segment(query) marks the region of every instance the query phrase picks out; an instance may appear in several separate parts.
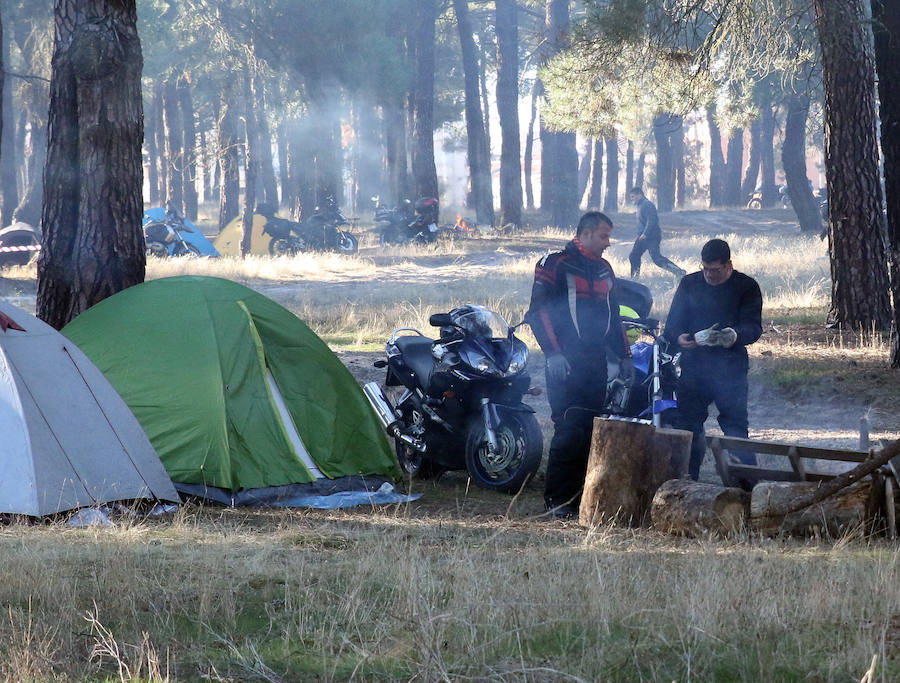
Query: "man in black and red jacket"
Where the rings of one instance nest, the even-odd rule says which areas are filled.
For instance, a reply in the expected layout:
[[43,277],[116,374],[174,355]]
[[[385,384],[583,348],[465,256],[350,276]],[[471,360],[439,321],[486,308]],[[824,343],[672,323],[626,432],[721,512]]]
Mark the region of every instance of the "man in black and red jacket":
[[[704,428],[709,405],[714,402],[719,412],[718,421],[725,436],[748,438],[748,355],[746,347],[759,339],[762,333],[761,321],[762,297],[758,283],[751,277],[733,269],[729,244],[720,238],[707,241],[701,251],[702,271],[689,274],[682,279],[675,293],[665,326],[664,338],[681,348],[681,374],[677,387],[677,407],[674,426],[694,433],[689,468],[691,477],[696,480],[706,451]],[[735,456],[746,464],[757,464],[753,453],[735,452]]]
[[610,264],[601,256],[609,245],[612,223],[604,213],[593,211],[583,215],[579,222],[575,238],[566,244],[564,250],[546,255],[536,265],[530,308],[525,317],[545,355],[548,399],[551,407],[554,432],[549,449],[545,491],[546,508],[555,518],[576,516],[585,476],[593,419],[604,408],[607,379],[607,345],[621,358],[623,376],[633,377],[630,349],[623,330],[616,300],[616,279]]

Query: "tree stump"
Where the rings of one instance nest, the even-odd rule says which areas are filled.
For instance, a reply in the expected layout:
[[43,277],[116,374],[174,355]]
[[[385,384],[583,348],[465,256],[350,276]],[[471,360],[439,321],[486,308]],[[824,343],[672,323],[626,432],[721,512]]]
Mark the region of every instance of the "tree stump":
[[822,501],[787,515],[772,514],[772,510],[783,509],[794,501],[811,494],[822,484],[815,482],[761,482],[753,488],[750,507],[751,523],[754,529],[768,535],[783,533],[796,536],[817,535],[839,536],[850,529],[867,521],[874,515],[877,502],[872,480],[868,478],[844,488]]
[[658,429],[646,423],[595,417],[586,475],[579,513],[579,523],[583,526],[592,526],[604,520],[613,519],[623,524],[641,525],[649,521],[650,504],[657,489],[665,481],[679,478],[687,472],[692,434],[686,431],[671,429]]
[[679,479],[667,481],[660,486],[652,500],[651,519],[654,527],[666,532],[690,536],[700,536],[706,534],[725,535],[736,532],[748,524],[750,513],[750,493],[739,488],[727,488],[712,484]]

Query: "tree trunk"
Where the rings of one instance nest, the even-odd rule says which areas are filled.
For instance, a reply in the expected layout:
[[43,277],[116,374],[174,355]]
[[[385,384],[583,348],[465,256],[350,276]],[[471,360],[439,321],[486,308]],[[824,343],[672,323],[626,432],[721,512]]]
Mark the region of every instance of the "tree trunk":
[[184,209],[183,178],[183,135],[179,113],[179,103],[175,76],[168,78],[163,91],[163,114],[166,161],[166,182],[168,193],[166,198],[167,204],[171,202],[181,213]]
[[762,208],[771,208],[778,199],[778,190],[775,180],[774,147],[774,135],[776,126],[775,113],[771,101],[771,90],[769,86],[765,91],[765,96],[761,105],[760,150],[760,184],[762,191]]
[[595,138],[593,141],[593,146],[591,170],[587,203],[588,210],[598,210],[602,206],[603,188],[603,169],[604,147],[603,139]]
[[161,114],[157,106],[158,101],[155,97],[150,97],[149,109],[145,113],[145,142],[148,158],[147,174],[148,190],[148,198],[150,206],[160,206],[162,202],[162,197],[160,193],[159,174],[160,153],[157,144],[157,128]]
[[584,204],[584,197],[589,183],[592,161],[593,141],[589,138],[585,147],[583,154],[579,154],[578,171],[578,191],[580,199],[580,206]]
[[413,173],[417,197],[439,197],[434,151],[433,132],[434,79],[435,69],[435,24],[437,17],[437,7],[436,0],[420,0],[417,4],[416,29],[416,76],[413,96],[414,108],[414,132]]
[[247,256],[251,250],[253,218],[256,205],[256,196],[259,167],[259,141],[256,105],[258,97],[257,75],[251,74],[249,66],[244,77],[245,135],[245,185],[243,207],[241,250],[241,256]]
[[220,186],[219,213],[218,226],[220,231],[232,220],[240,215],[239,156],[238,117],[229,94],[222,92],[222,96],[217,139]]
[[395,205],[405,199],[415,199],[412,195],[412,184],[408,166],[406,118],[402,107],[394,101],[383,103],[383,116],[387,171],[389,179],[389,203]]
[[287,189],[289,181],[288,160],[288,144],[286,132],[286,124],[282,120],[277,129],[277,145],[279,166],[278,170],[279,176],[280,191],[279,204],[281,206],[289,205],[289,194]]
[[379,192],[382,185],[381,176],[380,151],[381,143],[378,132],[378,124],[373,107],[366,98],[358,97],[353,102],[355,129],[355,140],[354,151],[356,171],[353,175],[352,210],[354,216],[359,216],[372,206],[370,198]]
[[893,306],[893,321],[891,338],[890,365],[894,368],[900,368],[900,297],[900,63],[896,58],[900,45],[900,4],[883,0],[872,0],[875,55],[878,75],[878,87],[880,107],[881,140],[884,168],[885,200],[887,211],[887,236]]
[[198,196],[196,183],[197,177],[196,146],[196,128],[194,108],[190,88],[190,76],[186,75],[178,79],[177,90],[182,136],[182,153],[183,157],[182,170],[182,179],[184,214],[190,221],[196,221],[198,213]]
[[761,121],[758,117],[751,123],[750,132],[750,147],[747,167],[741,185],[741,205],[746,205],[756,188],[758,184],[760,165]]
[[[483,28],[479,35],[479,43],[482,48],[478,59],[482,117],[484,124],[484,134],[485,142],[483,151],[485,156],[484,163],[490,179],[492,158],[491,151],[492,147],[491,138],[490,112],[487,82],[487,75],[488,71],[486,61],[487,56],[486,47],[491,40]],[[491,209],[493,213],[493,191],[491,182],[489,180],[488,187],[491,198]]]
[[806,152],[805,133],[810,104],[809,95],[788,95],[787,100],[787,110],[784,139],[782,147],[782,164],[784,169],[787,191],[799,222],[801,233],[818,234],[821,230],[821,223],[817,206],[810,187],[806,169]]
[[871,477],[845,488],[819,503],[782,516],[773,512],[809,495],[823,484],[816,482],[760,482],[753,488],[750,506],[751,521],[755,530],[768,535],[782,533],[795,536],[822,535],[838,537],[850,530],[863,524],[875,513],[875,493]]
[[475,210],[478,224],[494,226],[494,217],[491,184],[490,162],[479,88],[479,62],[469,13],[468,0],[452,0],[457,20],[462,56],[465,86],[465,116],[467,136],[467,155],[471,193],[471,200]]
[[[577,155],[575,133],[552,132],[544,126],[543,118],[540,125],[541,154],[541,207],[553,226],[564,229],[573,228],[578,219],[578,206],[580,198],[577,192]],[[546,39],[541,55],[541,60],[544,64],[566,47],[569,27],[569,0],[547,0],[545,16]]]
[[684,136],[683,117],[679,116],[681,123],[671,137],[671,145],[676,187],[675,204],[677,208],[684,208],[687,193],[686,182],[686,174],[684,152]]
[[731,131],[727,147],[728,154],[725,173],[726,179],[724,201],[726,206],[735,207],[743,205],[747,202],[742,201],[741,187],[744,145],[743,140],[743,129],[739,128]]
[[[8,226],[12,221],[13,213],[19,202],[17,182],[17,158],[15,144],[15,127],[13,123],[15,116],[15,111],[13,107],[12,82],[8,79],[4,79],[0,86],[2,90],[0,97],[0,118],[4,124],[0,130],[0,228]],[[9,49],[10,39],[3,40],[0,32],[0,45],[2,45],[0,64],[10,68]]]
[[716,106],[707,107],[707,119],[711,144],[710,148],[709,203],[710,208],[725,206],[725,160],[722,149],[721,132],[716,119]]
[[656,116],[653,123],[653,129],[657,152],[657,166],[656,170],[657,192],[657,203],[659,211],[672,211],[675,203],[675,172],[672,154],[671,138],[673,133],[673,128],[681,128],[680,118],[668,113],[663,113]]
[[648,521],[652,499],[663,482],[678,478],[687,472],[691,440],[691,432],[671,429],[659,429],[644,423],[595,418],[589,458],[579,513],[579,523],[584,526],[593,526],[605,520],[616,520],[621,523],[638,526]]
[[634,186],[643,189],[644,181],[644,174],[646,153],[643,150],[638,157],[635,170],[635,182]]
[[501,146],[500,171],[500,225],[522,226],[522,206],[523,202],[520,130],[518,107],[519,93],[518,76],[519,66],[518,51],[519,45],[517,7],[515,0],[496,0],[497,63],[496,99],[500,124]]
[[683,479],[674,479],[664,482],[654,495],[651,508],[651,518],[653,527],[669,533],[696,537],[710,534],[723,536],[737,532],[747,527],[750,515],[750,493],[738,488],[726,488],[712,484]]
[[136,25],[135,0],[106,0],[89,3],[78,0],[55,0],[55,37],[52,65],[48,152],[44,175],[45,192],[42,216],[43,244],[38,263],[37,315],[57,330],[95,303],[144,279],[145,249],[141,228],[142,204],[142,155],[143,120],[141,90],[142,55]]
[[165,86],[165,82],[160,80],[155,83],[153,89],[153,107],[157,114],[157,117],[155,129],[151,131],[155,138],[155,145],[157,152],[157,179],[159,187],[159,204],[164,203],[165,199],[168,195],[168,187],[167,183],[168,169],[168,162],[165,155],[165,132],[163,122],[163,94]]
[[[264,93],[259,93],[259,101],[255,103],[258,108],[257,124],[261,186],[264,202],[274,208],[278,208],[278,199],[277,184],[272,149],[272,138],[268,122],[268,109],[266,105],[266,98]],[[265,87],[260,84],[261,89]]]
[[537,102],[543,91],[543,87],[541,81],[537,80],[532,89],[530,109],[530,116],[524,151],[523,167],[526,199],[526,208],[532,210],[536,207],[534,198],[532,169],[533,155],[534,131],[537,118]]
[[603,211],[608,214],[617,213],[618,209],[618,182],[620,169],[619,165],[617,140],[614,138],[608,138],[605,143],[606,149],[606,189],[605,200],[603,206]]
[[31,125],[31,130],[29,138],[29,144],[26,149],[26,159],[31,170],[28,174],[28,184],[12,217],[13,222],[21,221],[33,226],[40,226],[43,197],[43,178],[42,171],[47,157],[47,129],[46,122],[38,115],[34,114],[30,117]]
[[822,68],[825,93],[825,162],[827,177],[832,286],[832,299],[829,319],[831,323],[852,330],[888,329],[891,319],[885,231],[883,220],[875,105],[874,59],[866,23],[863,0],[814,0],[816,27],[822,50]]
[[625,167],[626,185],[625,193],[629,193],[634,186],[634,173],[635,169],[634,150],[633,140],[628,140],[626,151],[626,163]]

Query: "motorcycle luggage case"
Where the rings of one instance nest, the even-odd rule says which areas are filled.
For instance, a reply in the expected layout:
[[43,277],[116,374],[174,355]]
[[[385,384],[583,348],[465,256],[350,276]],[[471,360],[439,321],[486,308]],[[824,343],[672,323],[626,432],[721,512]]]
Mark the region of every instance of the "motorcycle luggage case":
[[616,279],[615,286],[615,293],[619,304],[630,307],[637,312],[640,318],[646,318],[649,316],[653,301],[651,292],[645,285],[626,279]]

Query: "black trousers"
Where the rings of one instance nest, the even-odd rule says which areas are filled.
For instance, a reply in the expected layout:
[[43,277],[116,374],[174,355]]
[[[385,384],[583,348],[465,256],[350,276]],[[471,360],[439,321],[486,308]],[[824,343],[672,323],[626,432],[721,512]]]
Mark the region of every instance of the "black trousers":
[[[709,415],[708,408],[714,402],[719,412],[717,420],[725,436],[748,438],[748,384],[746,363],[729,363],[720,358],[707,358],[701,363],[692,363],[683,369],[677,388],[677,406],[673,422],[676,428],[693,432],[689,470],[691,478],[696,480],[706,452],[706,444],[704,424]],[[755,454],[746,452],[732,452],[744,464],[756,464]]]
[[585,477],[594,417],[602,412],[605,404],[607,375],[607,363],[605,355],[594,355],[573,361],[569,376],[563,382],[554,382],[547,378],[547,390],[554,430],[549,449],[545,489],[545,503],[550,507],[565,506],[578,507]]
[[667,258],[661,254],[660,248],[661,244],[661,237],[650,237],[646,238],[637,238],[629,255],[629,259],[631,266],[631,278],[636,277],[640,271],[642,257],[645,251],[649,251],[652,261],[659,267],[679,276],[684,275],[684,270],[679,267]]

